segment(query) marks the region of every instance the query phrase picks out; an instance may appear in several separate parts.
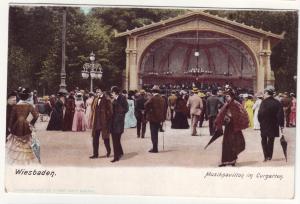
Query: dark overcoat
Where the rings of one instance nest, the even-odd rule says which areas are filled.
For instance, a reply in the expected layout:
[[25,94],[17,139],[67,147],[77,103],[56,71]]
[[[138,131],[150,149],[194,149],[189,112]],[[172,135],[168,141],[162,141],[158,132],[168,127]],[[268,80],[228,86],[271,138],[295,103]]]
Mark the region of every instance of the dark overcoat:
[[271,137],[279,137],[279,126],[284,128],[284,117],[283,108],[280,102],[273,98],[274,97],[270,97],[265,99],[264,99],[261,104],[260,108],[258,112],[258,119],[260,123],[260,127],[261,133],[262,136]]
[[164,122],[166,117],[165,113],[166,109],[165,100],[158,94],[152,97],[145,103],[145,107],[147,118],[147,119],[149,122],[158,123]]
[[219,108],[223,105],[223,103],[218,96],[212,95],[214,96],[209,96],[206,102],[206,113],[208,117],[213,117],[217,116]]
[[128,103],[126,97],[120,94],[117,99],[116,98],[113,102],[113,112],[111,128],[111,133],[114,134],[122,134],[124,131],[124,127],[125,115],[128,111]]
[[147,100],[144,95],[141,95],[136,99],[135,104],[135,115],[137,119],[138,120],[142,120],[144,115],[144,113],[143,113],[145,110],[144,104]]
[[106,139],[109,138],[110,132],[110,128],[112,117],[112,104],[110,100],[103,94],[103,95],[100,102],[100,108],[97,109],[96,106],[98,105],[98,101],[100,97],[98,96],[94,98],[91,108],[92,108],[92,125],[93,123],[92,132],[92,137],[95,137],[96,127],[96,123],[95,125],[96,120],[95,118],[96,116],[96,111],[100,111],[99,112],[97,115],[99,117],[97,121],[100,121],[101,131],[102,135],[102,139]]

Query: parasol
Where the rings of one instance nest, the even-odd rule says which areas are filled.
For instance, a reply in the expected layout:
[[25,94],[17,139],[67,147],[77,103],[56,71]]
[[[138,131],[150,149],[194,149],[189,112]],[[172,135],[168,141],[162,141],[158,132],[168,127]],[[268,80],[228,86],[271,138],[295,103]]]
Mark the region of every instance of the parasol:
[[39,162],[40,163],[41,163],[40,154],[40,145],[38,140],[36,136],[36,131],[34,127],[31,127],[32,131],[32,142],[31,147],[33,151],[34,155],[35,155]]
[[287,163],[287,140],[286,142],[285,138],[283,134],[283,130],[281,128],[281,134],[280,143],[282,147],[283,151],[286,161]]
[[223,130],[221,129],[216,129],[216,130],[214,134],[208,143],[204,148],[205,149],[212,143],[221,136],[223,135]]

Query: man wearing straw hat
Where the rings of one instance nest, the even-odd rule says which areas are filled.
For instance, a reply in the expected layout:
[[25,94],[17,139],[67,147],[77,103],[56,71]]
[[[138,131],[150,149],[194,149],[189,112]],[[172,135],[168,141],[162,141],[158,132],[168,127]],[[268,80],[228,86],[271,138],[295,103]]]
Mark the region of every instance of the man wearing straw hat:
[[194,87],[192,90],[193,95],[189,97],[189,98],[187,102],[187,107],[190,108],[191,122],[192,133],[190,134],[193,136],[197,136],[197,133],[196,128],[200,118],[201,112],[203,108],[203,104],[202,100],[198,95],[198,89]]
[[161,95],[159,94],[160,92],[159,88],[156,84],[152,89],[153,95],[145,104],[145,108],[147,116],[147,119],[150,123],[151,140],[153,145],[153,148],[148,152],[153,153],[158,153],[158,132],[160,127],[160,123],[164,121],[165,121],[165,111],[166,107],[165,106],[165,102]]

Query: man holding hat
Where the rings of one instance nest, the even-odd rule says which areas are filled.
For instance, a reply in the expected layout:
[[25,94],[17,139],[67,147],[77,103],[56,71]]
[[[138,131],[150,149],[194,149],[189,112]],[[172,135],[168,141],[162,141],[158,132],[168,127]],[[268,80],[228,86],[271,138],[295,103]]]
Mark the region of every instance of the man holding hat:
[[261,104],[260,108],[258,112],[258,119],[260,123],[261,136],[262,140],[262,142],[261,140],[264,156],[264,162],[265,162],[272,159],[273,152],[274,142],[275,137],[279,137],[279,126],[281,129],[281,131],[284,127],[284,115],[283,108],[280,102],[273,97],[275,91],[274,87],[268,85],[264,91],[264,99]]
[[153,95],[145,104],[145,108],[147,115],[147,119],[150,123],[151,140],[153,145],[153,148],[148,152],[153,153],[158,153],[158,132],[160,127],[160,123],[164,121],[165,119],[165,112],[166,108],[165,101],[159,93],[160,93],[159,87],[156,84],[152,89]]
[[191,122],[192,133],[190,134],[193,136],[197,136],[197,133],[196,128],[200,118],[201,113],[203,108],[203,104],[202,100],[198,95],[198,90],[197,88],[193,88],[192,90],[193,94],[194,95],[190,96],[187,102],[187,107],[190,108]]

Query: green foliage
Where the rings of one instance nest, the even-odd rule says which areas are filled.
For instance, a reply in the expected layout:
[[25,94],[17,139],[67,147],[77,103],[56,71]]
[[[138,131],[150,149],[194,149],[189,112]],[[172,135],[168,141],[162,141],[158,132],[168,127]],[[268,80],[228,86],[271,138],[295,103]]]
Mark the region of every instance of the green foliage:
[[[273,48],[271,58],[271,66],[275,76],[275,88],[279,91],[296,91],[296,84],[293,78],[293,76],[297,74],[297,47],[298,43],[297,39],[298,33],[298,13],[295,11],[289,11],[285,12],[279,11],[263,11],[259,10],[255,11],[234,11],[228,10],[226,11],[209,11],[210,13],[218,15],[242,23],[242,22],[247,25],[251,25],[257,28],[262,28],[263,30],[270,31],[274,33],[281,34],[284,30],[286,33],[284,39]],[[284,81],[285,83],[281,83]]]
[[23,48],[15,46],[12,46],[10,50],[9,49],[8,61],[11,63],[8,63],[8,92],[13,91],[11,90],[16,90],[20,84],[25,84],[32,85],[33,81],[29,80],[27,80],[31,78],[31,73],[30,75],[32,65],[32,61],[28,53],[25,52]]

